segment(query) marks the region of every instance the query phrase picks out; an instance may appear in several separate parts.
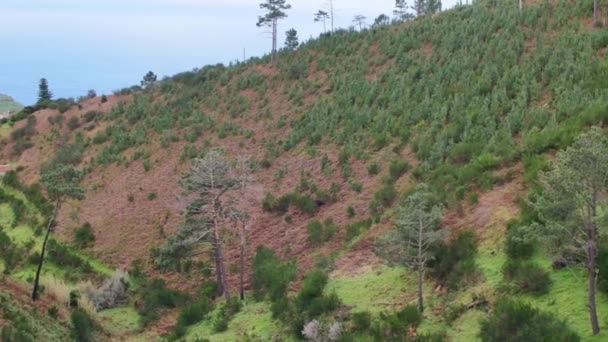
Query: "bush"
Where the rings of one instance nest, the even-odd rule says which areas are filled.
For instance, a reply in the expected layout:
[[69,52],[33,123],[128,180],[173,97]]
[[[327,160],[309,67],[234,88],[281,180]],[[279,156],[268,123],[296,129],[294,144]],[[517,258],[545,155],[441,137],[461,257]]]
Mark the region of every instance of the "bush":
[[94,271],[90,263],[73,252],[68,248],[60,244],[55,239],[50,239],[47,246],[48,260],[66,269],[70,272],[72,272],[72,276],[77,276],[78,273],[89,274],[93,273]]
[[234,316],[239,312],[242,307],[242,302],[236,297],[232,297],[231,300],[223,304],[219,311],[218,315],[214,322],[214,332],[222,332],[228,330],[228,325]]
[[117,270],[112,275],[100,288],[96,289],[91,286],[87,287],[83,290],[84,294],[93,304],[98,311],[115,307],[126,302],[127,298],[127,292],[129,288],[129,275],[125,272]]
[[479,273],[475,261],[475,257],[478,247],[475,234],[473,230],[464,230],[458,233],[457,238],[447,243],[442,242],[433,248],[433,255],[429,264],[430,273],[436,278],[438,282],[450,289],[455,290],[464,284],[471,283],[477,279]]
[[294,261],[291,261],[283,263],[276,255],[274,251],[264,246],[259,246],[253,259],[252,266],[253,270],[252,281],[252,285],[254,292],[254,296],[261,299],[269,295],[271,302],[277,302],[285,298],[290,283],[295,280],[296,274],[296,265]]
[[87,111],[83,116],[85,122],[88,123],[89,123],[96,120],[100,117],[101,117],[101,113],[98,111]]
[[508,223],[505,241],[505,250],[507,255],[512,259],[529,259],[535,253],[537,241],[535,235],[530,231],[530,227],[524,226],[520,226],[518,222],[513,222],[509,224]]
[[401,310],[395,313],[388,314],[386,313],[381,313],[379,319],[372,325],[372,332],[377,340],[393,340],[395,341],[408,340],[410,328],[415,328],[422,322],[422,317],[415,305],[407,305]]
[[92,334],[95,328],[92,320],[84,310],[80,308],[77,308],[72,311],[70,318],[72,325],[72,336],[75,341],[81,342],[85,342],[92,341]]
[[373,223],[371,219],[366,219],[346,226],[345,240],[350,241],[361,234],[369,229]]
[[381,170],[380,166],[376,163],[375,163],[368,165],[368,174],[371,175],[375,175],[379,174]]
[[159,318],[159,309],[164,308],[174,308],[184,304],[188,300],[188,295],[182,292],[170,289],[167,288],[165,282],[160,279],[154,279],[147,282],[140,287],[138,293],[140,294],[143,303],[137,308],[140,315],[141,324],[144,326],[150,322]]
[[597,260],[597,266],[599,271],[598,274],[598,288],[605,293],[608,293],[608,247],[601,243],[600,243]]
[[397,192],[394,187],[393,185],[385,185],[379,190],[375,193],[374,194],[374,200],[382,206],[387,207],[391,206],[397,196]]
[[407,172],[408,166],[408,165],[407,161],[403,160],[392,160],[389,166],[389,176],[391,181],[394,182],[400,178],[403,174]]
[[73,116],[67,121],[67,125],[70,130],[74,130],[80,127],[80,121],[78,117],[74,116]]
[[548,273],[540,266],[532,262],[525,262],[512,260],[508,260],[503,269],[503,273],[506,280],[510,282],[515,287],[517,291],[534,295],[542,295],[549,292],[552,281]]
[[307,317],[312,318],[325,313],[330,312],[336,309],[340,303],[339,299],[334,293],[327,296],[323,294],[328,281],[328,278],[326,274],[320,271],[314,271],[305,275],[304,278],[301,289],[295,299],[295,303],[299,312],[305,314]]
[[308,214],[313,214],[318,208],[317,203],[314,201],[310,195],[304,195],[298,196],[294,194],[293,198],[293,202],[296,207],[301,211]]
[[482,321],[479,336],[483,342],[505,341],[503,342],[530,341],[563,342],[575,342],[580,341],[579,336],[569,328],[565,322],[561,321],[551,314],[540,311],[527,304],[515,301],[502,301],[497,304],[491,316],[487,319]]
[[213,308],[213,302],[205,297],[201,297],[196,301],[192,303],[186,305],[180,312],[177,321],[177,326],[187,327],[197,323],[203,320],[206,316]]
[[95,240],[95,236],[91,228],[91,225],[87,222],[80,227],[75,230],[74,238],[74,242],[77,247],[81,248],[85,248],[90,247]]
[[327,219],[324,224],[323,224],[317,220],[311,222],[307,225],[308,237],[308,242],[316,246],[320,245],[321,243],[329,241],[335,234],[336,228],[331,219]]

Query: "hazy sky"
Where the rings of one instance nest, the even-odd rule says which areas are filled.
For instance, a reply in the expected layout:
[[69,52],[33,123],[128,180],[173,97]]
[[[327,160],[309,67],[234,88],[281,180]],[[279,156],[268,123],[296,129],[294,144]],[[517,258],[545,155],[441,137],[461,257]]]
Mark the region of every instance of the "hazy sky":
[[[95,89],[99,94],[136,84],[149,69],[161,77],[216,62],[226,63],[242,58],[244,48],[248,57],[262,55],[270,49],[271,43],[263,29],[256,27],[257,16],[264,13],[259,9],[259,0],[4,0],[0,0],[0,93],[7,93],[26,105],[36,101],[37,83],[41,77],[48,77],[51,89],[57,97],[76,97],[85,94],[88,89]],[[322,31],[322,24],[313,22],[313,13],[324,8],[325,0],[287,0],[293,7],[288,13],[289,17],[279,23],[279,44],[283,44],[285,31],[292,27],[298,30],[301,41],[316,36]],[[336,27],[348,28],[352,23],[352,16],[360,13],[368,17],[369,24],[381,13],[392,14],[395,0],[334,0]],[[444,0],[444,8],[450,7],[458,0]]]

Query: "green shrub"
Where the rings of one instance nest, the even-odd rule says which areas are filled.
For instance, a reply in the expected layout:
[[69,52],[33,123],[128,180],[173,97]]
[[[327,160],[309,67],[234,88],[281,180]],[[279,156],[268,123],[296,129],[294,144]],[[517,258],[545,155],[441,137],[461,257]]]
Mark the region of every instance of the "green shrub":
[[92,334],[95,328],[94,323],[88,315],[84,310],[80,308],[76,308],[71,312],[70,318],[72,325],[72,336],[75,341],[81,342],[85,342],[92,341]]
[[222,332],[227,330],[229,323],[236,314],[240,311],[242,307],[242,303],[237,297],[233,297],[231,300],[223,304],[218,313],[213,325],[214,331],[217,333]]
[[346,211],[347,213],[348,218],[353,218],[356,214],[355,208],[352,206],[348,206]]
[[294,205],[301,211],[308,214],[312,214],[315,213],[318,208],[316,201],[312,199],[313,198],[309,195],[299,195],[301,196],[294,195],[293,198]]
[[101,117],[101,113],[98,111],[87,111],[83,116],[84,121],[87,123],[89,123],[96,120]]
[[314,317],[335,310],[338,306],[340,302],[336,295],[332,294],[325,296],[324,291],[328,278],[326,274],[320,271],[314,271],[305,275],[300,291],[294,300],[299,312],[306,314],[309,317]]
[[80,127],[80,121],[78,117],[77,116],[73,116],[67,121],[67,125],[70,130],[74,130]]
[[521,226],[516,222],[508,224],[506,233],[505,244],[505,253],[512,259],[529,259],[535,252],[537,243],[536,236],[533,232],[530,231],[531,228],[526,226]]
[[69,249],[53,239],[49,239],[47,249],[49,262],[50,261],[72,272],[72,276],[76,276],[81,273],[84,274],[92,274],[94,271],[90,263]]
[[281,300],[286,297],[287,291],[290,283],[295,280],[297,266],[294,261],[282,262],[276,255],[274,251],[266,247],[259,246],[253,259],[252,266],[253,271],[252,280],[252,287],[254,292],[254,296],[261,299],[268,296],[273,303]]
[[527,304],[515,301],[501,301],[496,306],[491,316],[482,321],[479,336],[482,341],[486,342],[502,341],[506,342],[527,341],[566,342],[576,342],[580,341],[579,336],[569,328],[567,324],[549,313],[543,312]]
[[311,222],[307,225],[308,237],[308,242],[314,245],[320,245],[323,240],[323,225],[317,220]]
[[373,223],[371,219],[366,219],[346,226],[345,240],[350,241],[361,234],[369,229]]
[[375,163],[368,165],[368,174],[371,175],[375,175],[379,174],[381,170],[380,166],[376,163]]
[[350,188],[357,193],[361,193],[363,188],[363,187],[362,183],[354,179],[350,179],[348,183]]
[[597,260],[597,266],[599,271],[598,274],[598,288],[605,293],[608,293],[608,248],[605,244],[605,242],[600,243]]
[[475,234],[473,230],[464,230],[458,233],[457,238],[449,242],[442,242],[433,248],[433,256],[429,264],[430,274],[436,278],[438,282],[450,289],[455,290],[463,285],[473,283],[478,277],[479,271],[475,262],[475,258],[478,247]]
[[180,311],[177,321],[177,326],[187,327],[197,323],[203,320],[206,316],[213,308],[213,302],[206,297],[202,297],[192,303],[188,304]]
[[81,248],[85,248],[90,247],[95,240],[95,236],[92,230],[91,225],[87,222],[80,227],[75,230],[74,238],[74,242],[77,247]]
[[550,289],[552,281],[547,271],[546,271],[540,266],[531,261],[526,262],[513,260],[508,260],[503,268],[504,278],[514,286],[516,291],[536,295],[542,295],[548,293]]
[[378,202],[381,206],[387,207],[391,206],[397,196],[397,192],[394,187],[393,185],[385,185],[379,190],[375,193],[374,194],[374,200]]
[[323,224],[317,220],[311,222],[307,225],[308,237],[308,242],[315,246],[319,245],[330,240],[334,236],[336,229],[332,219],[327,219]]
[[160,279],[154,279],[146,282],[138,289],[138,294],[140,295],[142,303],[137,309],[140,315],[140,321],[143,327],[145,326],[150,322],[159,318],[159,309],[164,308],[175,308],[186,303],[188,295],[179,291],[168,289],[165,282]]
[[416,305],[406,305],[404,308],[397,312],[389,314],[385,313],[381,313],[379,319],[373,323],[372,330],[373,335],[375,336],[377,340],[408,340],[410,328],[416,328],[422,322],[422,316],[418,311]]
[[389,176],[391,181],[394,182],[400,178],[403,174],[407,172],[408,166],[408,165],[407,161],[403,160],[392,160],[389,166]]

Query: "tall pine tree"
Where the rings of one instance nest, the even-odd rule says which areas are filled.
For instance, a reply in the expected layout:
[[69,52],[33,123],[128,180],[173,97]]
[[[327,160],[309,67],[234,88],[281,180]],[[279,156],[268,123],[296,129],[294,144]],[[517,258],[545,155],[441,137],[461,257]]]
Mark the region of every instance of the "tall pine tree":
[[46,78],[42,78],[39,82],[38,101],[38,103],[51,100],[53,95],[51,91],[49,89],[48,82]]
[[264,16],[259,16],[257,26],[260,27],[270,27],[272,30],[272,54],[276,53],[277,47],[277,37],[278,21],[287,17],[285,10],[291,9],[291,5],[286,3],[286,0],[267,0],[260,4],[260,8],[267,11]]

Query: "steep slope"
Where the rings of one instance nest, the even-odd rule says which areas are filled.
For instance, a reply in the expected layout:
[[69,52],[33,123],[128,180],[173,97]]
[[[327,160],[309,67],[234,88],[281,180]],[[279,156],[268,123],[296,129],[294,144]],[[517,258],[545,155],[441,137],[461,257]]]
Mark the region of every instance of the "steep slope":
[[[147,273],[165,278],[174,287],[193,291],[200,285],[201,271],[161,272],[151,263],[151,249],[164,243],[182,221],[178,182],[193,158],[219,146],[229,158],[246,157],[255,171],[246,209],[253,219],[248,238],[246,283],[249,288],[251,259],[257,245],[269,246],[285,258],[296,258],[300,274],[310,271],[323,256],[336,259],[331,285],[348,305],[377,306],[375,296],[389,292],[389,308],[413,301],[410,274],[385,269],[372,250],[374,239],[394,226],[393,206],[419,182],[427,182],[446,208],[443,226],[455,232],[472,227],[481,243],[479,262],[486,278],[474,289],[456,293],[461,298],[480,292],[495,301],[504,255],[501,250],[507,222],[519,216],[518,196],[525,196],[545,162],[544,154],[568,146],[576,135],[590,125],[603,124],[608,112],[608,92],[601,82],[608,32],[591,27],[589,1],[533,4],[522,13],[508,2],[482,2],[404,24],[378,27],[360,32],[338,32],[307,43],[296,52],[282,51],[275,62],[266,57],[231,66],[209,66],[162,81],[156,88],[143,91],[126,89],[102,102],[100,98],[86,100],[63,113],[49,109],[34,112],[35,121],[18,121],[12,131],[31,126],[38,134],[13,135],[0,144],[0,159],[23,167],[19,178],[29,183],[36,182],[40,166],[60,145],[71,144],[82,150],[81,167],[87,172],[83,184],[88,189],[86,200],[68,203],[61,208],[56,232],[63,241],[72,241],[74,227],[89,221],[97,239],[88,252],[115,267],[129,267],[135,260],[143,260]],[[277,198],[292,192],[310,196],[315,205],[306,211],[291,205],[285,213],[270,212],[262,207],[268,193]],[[230,282],[233,287],[238,283],[238,253],[236,233],[227,225],[225,239]],[[309,242],[308,223],[329,219],[337,229],[328,241],[319,245]],[[446,328],[454,340],[464,340],[477,334],[458,325],[467,323],[467,315],[453,327]],[[370,291],[382,281],[385,273],[400,290]],[[429,318],[430,325],[442,321],[443,302]],[[479,322],[482,311],[466,312]],[[432,294],[438,303],[443,300],[440,291]],[[580,334],[588,334],[580,323]],[[369,290],[369,299],[360,295]]]

